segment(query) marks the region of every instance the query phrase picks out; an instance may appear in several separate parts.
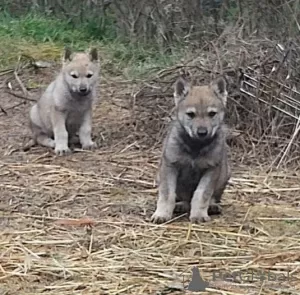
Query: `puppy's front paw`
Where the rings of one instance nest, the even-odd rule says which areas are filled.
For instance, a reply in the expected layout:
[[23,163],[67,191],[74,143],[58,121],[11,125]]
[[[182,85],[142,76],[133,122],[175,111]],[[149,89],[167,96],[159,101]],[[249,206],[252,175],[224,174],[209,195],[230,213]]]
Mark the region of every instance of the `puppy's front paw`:
[[57,146],[56,145],[55,150],[56,155],[60,156],[67,155],[71,153],[71,149],[70,151],[69,147],[65,146],[67,147],[61,146]]
[[210,218],[207,212],[207,209],[202,209],[197,212],[192,212],[189,219],[190,219],[190,222],[195,224],[200,223],[207,222],[211,221],[211,216]]
[[211,217],[207,216],[203,216],[199,217],[190,217],[190,222],[194,224],[198,224],[211,221]]
[[97,148],[98,146],[95,142],[91,141],[90,142],[82,144],[82,149],[85,150],[92,150]]
[[151,217],[151,222],[153,223],[160,224],[168,221],[171,220],[172,216],[172,212],[166,211],[167,210],[163,211],[158,209],[157,208],[155,212]]

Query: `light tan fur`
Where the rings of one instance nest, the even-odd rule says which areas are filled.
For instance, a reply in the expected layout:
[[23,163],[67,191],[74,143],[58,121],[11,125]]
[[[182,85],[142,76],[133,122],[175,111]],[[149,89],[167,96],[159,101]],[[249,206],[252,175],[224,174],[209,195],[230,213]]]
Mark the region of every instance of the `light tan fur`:
[[190,210],[190,221],[194,223],[207,221],[211,219],[209,214],[220,213],[219,206],[220,200],[231,174],[227,158],[227,150],[224,127],[224,119],[227,97],[226,82],[221,77],[204,86],[191,86],[184,78],[179,78],[175,85],[174,95],[176,107],[176,118],[172,123],[163,144],[163,150],[158,178],[159,192],[156,210],[150,220],[155,223],[162,223],[171,219],[174,211],[179,210]]
[[54,148],[56,154],[61,155],[70,153],[69,140],[73,140],[78,132],[80,142],[83,149],[91,149],[97,147],[96,143],[92,141],[91,137],[92,123],[92,106],[93,102],[96,98],[96,87],[98,82],[100,66],[99,64],[98,53],[96,49],[91,49],[88,53],[82,52],[78,52],[72,53],[69,49],[65,49],[62,66],[61,70],[57,77],[47,88],[36,104],[30,109],[30,125],[33,136],[33,143],[47,147]]

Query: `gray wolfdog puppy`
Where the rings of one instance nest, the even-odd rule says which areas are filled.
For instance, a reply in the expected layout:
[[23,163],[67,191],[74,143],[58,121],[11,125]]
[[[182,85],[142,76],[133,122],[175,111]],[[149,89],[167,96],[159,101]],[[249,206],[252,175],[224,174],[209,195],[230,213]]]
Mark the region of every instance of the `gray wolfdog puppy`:
[[92,123],[92,104],[96,97],[96,88],[98,80],[100,65],[99,67],[98,53],[96,49],[91,49],[88,53],[80,52],[72,53],[71,50],[66,48],[63,57],[63,61],[62,68],[56,79],[49,85],[44,93],[36,104],[30,109],[30,125],[33,136],[32,145],[37,144],[55,149],[55,153],[59,155],[70,153],[69,145],[68,144],[78,133],[80,142],[83,149],[89,149],[96,148],[96,143],[92,141],[91,137]]
[[208,85],[202,86],[193,86],[181,76],[175,83],[174,97],[176,108],[176,118],[172,123],[163,144],[163,149],[158,178],[159,192],[156,210],[150,220],[155,223],[162,223],[171,219],[174,211],[190,210],[189,220],[193,223],[206,222],[211,220],[209,214],[220,214],[220,203],[222,195],[230,177],[231,173],[227,158],[227,150],[224,119],[227,98],[226,81],[221,77],[217,78]]

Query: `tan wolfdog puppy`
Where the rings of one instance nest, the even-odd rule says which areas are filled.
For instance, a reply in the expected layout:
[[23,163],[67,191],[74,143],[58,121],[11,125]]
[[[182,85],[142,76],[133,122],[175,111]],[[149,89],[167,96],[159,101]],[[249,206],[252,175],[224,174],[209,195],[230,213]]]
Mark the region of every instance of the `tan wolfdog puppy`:
[[37,103],[31,108],[30,115],[30,125],[33,135],[34,144],[38,143],[43,146],[54,148],[56,154],[61,155],[69,153],[70,151],[68,143],[75,137],[78,131],[79,140],[83,149],[90,149],[96,147],[96,143],[92,141],[91,137],[92,121],[92,104],[96,97],[96,88],[98,80],[100,66],[98,58],[98,53],[96,49],[92,49],[87,53],[82,52],[72,53],[69,49],[65,49],[63,57],[63,63],[61,71],[55,80],[48,87]]
[[227,98],[226,81],[221,77],[213,81],[209,85],[192,87],[184,78],[180,77],[175,84],[174,96],[176,108],[176,118],[172,123],[163,145],[163,150],[158,177],[159,191],[156,210],[150,220],[155,223],[162,223],[171,219],[174,211],[178,209],[190,210],[189,220],[193,223],[210,221],[209,214],[220,214],[219,204],[223,193],[231,174],[227,158],[227,147],[225,139],[225,126],[223,122]]

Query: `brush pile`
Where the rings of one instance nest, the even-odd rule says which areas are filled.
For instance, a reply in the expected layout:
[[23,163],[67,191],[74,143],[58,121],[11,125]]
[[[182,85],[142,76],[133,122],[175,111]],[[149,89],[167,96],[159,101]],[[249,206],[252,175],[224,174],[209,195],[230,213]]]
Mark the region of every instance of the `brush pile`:
[[237,38],[232,38],[228,35],[224,35],[218,40],[219,44],[213,43],[207,44],[195,57],[188,59],[180,65],[160,71],[149,81],[145,81],[143,86],[135,96],[136,114],[143,120],[147,122],[147,136],[151,136],[157,140],[157,136],[161,136],[166,124],[170,121],[170,113],[174,106],[173,97],[173,84],[178,76],[183,73],[188,74],[194,83],[199,84],[207,83],[217,75],[224,75],[228,82],[229,100],[227,122],[232,129],[230,142],[237,148],[241,148],[246,153],[253,152],[253,156],[268,160],[272,159],[279,164],[284,160],[299,158],[297,142],[299,138],[300,94],[300,48],[295,41],[290,41],[284,44],[280,44],[269,40],[252,40],[248,43]]

